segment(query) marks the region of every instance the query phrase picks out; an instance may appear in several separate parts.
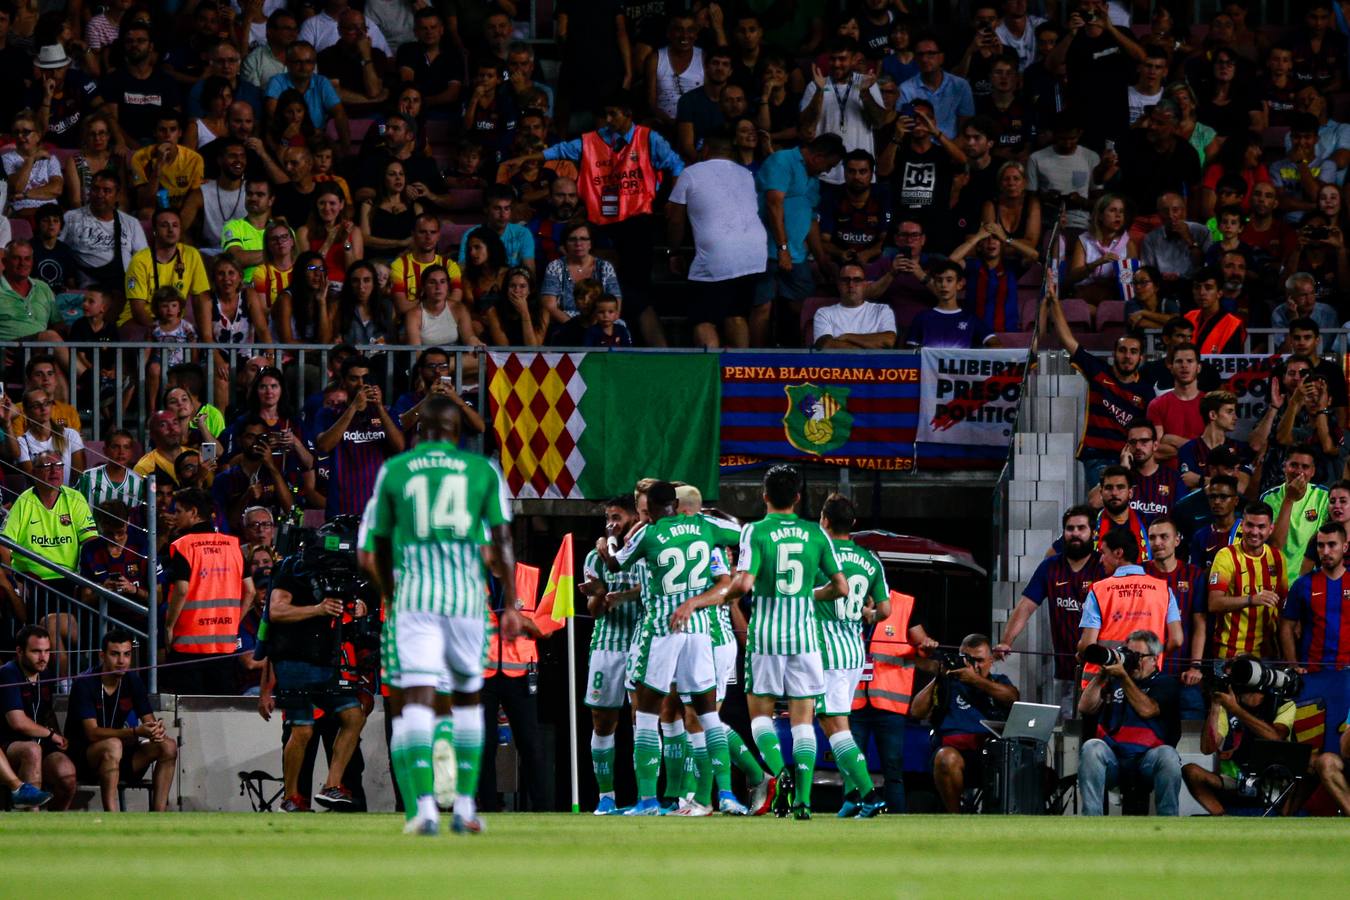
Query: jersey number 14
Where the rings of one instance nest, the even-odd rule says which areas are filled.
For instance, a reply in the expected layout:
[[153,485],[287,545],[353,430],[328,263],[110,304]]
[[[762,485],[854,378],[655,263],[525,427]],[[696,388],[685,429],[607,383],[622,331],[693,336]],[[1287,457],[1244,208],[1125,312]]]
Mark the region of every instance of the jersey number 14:
[[430,496],[430,478],[425,474],[419,474],[409,479],[405,486],[404,497],[413,502],[414,529],[416,536],[423,540],[430,539],[433,530],[439,532],[449,531],[459,538],[467,538],[472,523],[467,504],[467,476],[458,474],[446,474],[439,478],[434,498]]

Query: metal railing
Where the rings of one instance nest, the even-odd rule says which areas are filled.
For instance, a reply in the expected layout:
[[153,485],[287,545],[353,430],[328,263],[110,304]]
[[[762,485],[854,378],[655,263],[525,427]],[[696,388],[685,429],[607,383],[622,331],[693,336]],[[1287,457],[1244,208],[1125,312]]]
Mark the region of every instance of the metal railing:
[[[7,574],[26,608],[28,623],[45,626],[52,635],[52,658],[48,671],[49,676],[57,680],[59,692],[68,691],[70,677],[96,666],[103,636],[112,628],[122,628],[136,637],[145,654],[142,664],[148,667],[148,685],[151,692],[157,691],[157,630],[154,544],[150,543],[150,558],[146,566],[147,603],[143,604],[115,592],[77,572],[54,563],[1,535],[0,545],[14,555],[59,574],[59,579],[49,580],[9,567]],[[68,588],[83,596],[74,596],[61,588]]]

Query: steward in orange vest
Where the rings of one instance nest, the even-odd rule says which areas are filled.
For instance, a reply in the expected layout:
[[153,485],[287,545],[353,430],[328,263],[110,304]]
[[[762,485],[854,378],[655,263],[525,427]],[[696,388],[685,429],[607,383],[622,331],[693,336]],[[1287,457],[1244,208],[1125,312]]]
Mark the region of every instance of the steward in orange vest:
[[[1183,637],[1180,614],[1176,598],[1164,579],[1147,574],[1138,563],[1138,546],[1133,536],[1121,530],[1108,533],[1103,539],[1101,550],[1102,566],[1109,576],[1094,583],[1085,599],[1080,625],[1082,631],[1078,648],[1080,655],[1089,644],[1099,643],[1111,646],[1123,646],[1131,633],[1142,630],[1165,636],[1165,650],[1180,648]],[[1099,667],[1085,663],[1080,687],[1085,688]]]
[[868,668],[864,668],[864,673],[855,689],[852,707],[855,711],[870,706],[876,709],[903,715],[908,713],[913,693],[915,649],[928,637],[921,626],[910,627],[909,620],[915,604],[914,597],[893,591],[890,593],[891,611],[887,618],[875,624],[867,649]]
[[660,323],[648,301],[653,264],[653,245],[658,241],[651,207],[661,186],[658,170],[674,178],[683,173],[684,162],[661,135],[632,121],[636,98],[628,91],[617,91],[602,102],[602,127],[575,140],[565,141],[511,161],[515,163],[567,160],[578,166],[578,192],[588,219],[611,244],[622,293],[622,314],[630,326],[640,320],[644,339],[650,342],[662,337]]
[[1246,337],[1245,322],[1239,317],[1220,308],[1220,292],[1217,274],[1210,268],[1197,273],[1193,281],[1193,294],[1198,308],[1184,314],[1194,329],[1194,342],[1202,355],[1242,353]]
[[481,695],[486,736],[480,769],[479,802],[482,809],[492,811],[500,810],[496,775],[497,733],[500,712],[504,712],[509,722],[519,778],[516,785],[517,809],[535,811],[547,808],[540,782],[541,757],[538,727],[538,705],[536,671],[538,656],[535,637],[541,635],[532,618],[538,601],[533,589],[520,592],[521,582],[517,577],[517,594],[522,621],[522,633],[513,641],[503,640],[499,629],[497,613],[489,607],[488,616],[486,664]]
[[167,567],[171,586],[165,622],[164,646],[168,649],[165,668],[161,669],[162,689],[173,693],[227,695],[238,694],[236,654],[241,617],[252,601],[254,591],[251,580],[245,578],[238,537],[217,533],[210,522],[215,508],[211,496],[201,489],[191,488],[178,491],[173,498],[179,514],[180,535],[170,546]]

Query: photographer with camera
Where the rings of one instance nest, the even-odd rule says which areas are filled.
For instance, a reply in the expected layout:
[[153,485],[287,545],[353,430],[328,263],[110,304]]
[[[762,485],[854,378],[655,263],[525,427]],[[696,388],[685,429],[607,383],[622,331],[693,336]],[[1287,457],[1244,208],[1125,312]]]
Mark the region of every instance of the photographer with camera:
[[1105,791],[1121,782],[1124,775],[1147,782],[1153,792],[1158,815],[1177,816],[1181,780],[1181,761],[1175,745],[1179,737],[1179,681],[1157,671],[1163,643],[1153,631],[1140,630],[1130,633],[1123,649],[1092,645],[1083,650],[1084,659],[1102,664],[1079,699],[1079,711],[1082,716],[1098,715],[1096,737],[1083,743],[1080,753],[1078,783],[1082,798],[1082,814],[1089,817],[1105,815]]
[[[298,787],[307,749],[315,733],[316,709],[337,719],[338,729],[332,745],[326,782],[313,799],[328,809],[352,808],[353,792],[343,785],[343,775],[357,747],[367,714],[358,695],[359,682],[346,671],[343,648],[350,633],[379,628],[374,618],[378,610],[372,585],[357,569],[356,553],[358,520],[353,516],[338,516],[320,528],[299,552],[283,560],[275,572],[267,611],[266,650],[275,679],[275,705],[281,707],[290,731],[283,750],[284,810],[290,812],[310,811],[308,801]],[[265,719],[269,718],[273,700],[268,688],[273,680],[266,675],[258,709]]]
[[1297,693],[1298,679],[1289,677],[1288,673],[1262,665],[1255,656],[1243,655],[1230,662],[1215,686],[1210,701],[1209,713],[1201,739],[1201,753],[1217,754],[1216,769],[1211,773],[1198,764],[1186,764],[1182,770],[1183,778],[1192,795],[1213,816],[1225,815],[1226,805],[1242,805],[1245,798],[1258,799],[1262,773],[1248,766],[1255,740],[1283,741],[1288,739],[1295,721],[1296,705],[1291,698]]
[[976,784],[982,780],[981,747],[991,735],[980,720],[1003,721],[1019,698],[1019,691],[1007,676],[991,674],[994,661],[993,649],[987,635],[970,634],[961,642],[959,653],[935,651],[934,657],[919,664],[924,669],[936,663],[939,667],[934,679],[917,694],[909,712],[916,720],[931,717],[934,744],[933,773],[939,795],[948,813],[959,813],[962,794],[968,779]]
[[[1138,565],[1139,549],[1135,536],[1121,529],[1107,533],[1101,541],[1099,556],[1106,577],[1092,585],[1084,603],[1080,624],[1081,632],[1078,651],[1081,658],[1086,648],[1099,642],[1108,646],[1118,646],[1140,629],[1167,635],[1165,650],[1170,651],[1180,648],[1184,637],[1177,599],[1165,580],[1148,574]],[[1082,687],[1086,688],[1088,681],[1098,669],[1090,660],[1084,664]]]

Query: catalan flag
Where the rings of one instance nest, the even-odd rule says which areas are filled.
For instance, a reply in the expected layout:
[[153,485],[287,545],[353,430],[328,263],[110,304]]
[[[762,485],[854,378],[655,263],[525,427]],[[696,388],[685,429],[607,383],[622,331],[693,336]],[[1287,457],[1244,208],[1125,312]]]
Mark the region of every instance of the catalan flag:
[[533,616],[535,623],[543,634],[549,634],[563,627],[565,620],[575,615],[574,599],[575,589],[573,535],[569,532],[564,538],[555,556],[542,599]]
[[654,476],[694,484],[709,498],[716,497],[718,484],[717,455],[721,390],[716,354],[645,354],[599,351],[588,353],[501,352],[489,354],[487,375],[489,412],[509,493],[515,498],[598,499],[630,491],[641,477]]

